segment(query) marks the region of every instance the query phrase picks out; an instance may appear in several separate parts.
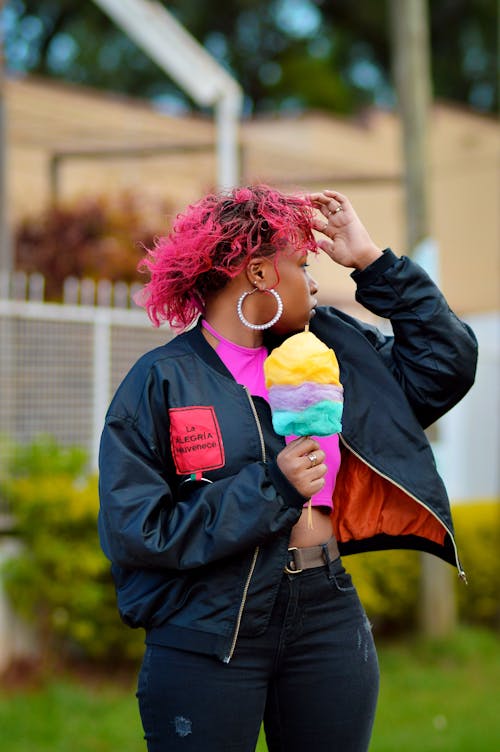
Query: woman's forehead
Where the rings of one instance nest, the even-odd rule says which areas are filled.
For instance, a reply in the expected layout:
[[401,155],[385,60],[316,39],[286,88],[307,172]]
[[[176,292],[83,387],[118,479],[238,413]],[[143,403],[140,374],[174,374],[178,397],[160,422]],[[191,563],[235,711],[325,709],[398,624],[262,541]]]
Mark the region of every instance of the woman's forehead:
[[295,258],[299,258],[306,257],[311,250],[308,244],[304,241],[303,245],[288,244],[284,246],[279,255],[294,259]]

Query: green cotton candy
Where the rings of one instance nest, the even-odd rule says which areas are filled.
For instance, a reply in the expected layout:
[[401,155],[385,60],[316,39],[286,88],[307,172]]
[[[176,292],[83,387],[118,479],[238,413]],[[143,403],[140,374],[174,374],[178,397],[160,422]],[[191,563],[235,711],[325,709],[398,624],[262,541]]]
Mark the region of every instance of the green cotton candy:
[[342,429],[341,419],[342,417],[343,403],[339,401],[328,401],[319,402],[299,412],[278,410],[273,413],[272,419],[274,428],[277,433],[284,436],[294,435],[301,436],[309,435],[318,436],[325,436],[340,433]]

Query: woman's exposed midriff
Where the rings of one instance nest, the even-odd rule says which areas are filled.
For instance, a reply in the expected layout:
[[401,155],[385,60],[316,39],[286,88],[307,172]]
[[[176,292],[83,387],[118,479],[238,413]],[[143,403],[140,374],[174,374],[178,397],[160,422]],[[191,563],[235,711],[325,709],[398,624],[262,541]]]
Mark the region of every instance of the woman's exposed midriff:
[[323,544],[330,539],[332,534],[331,510],[326,508],[323,512],[321,507],[312,507],[310,510],[306,504],[298,521],[292,529],[290,539],[290,547],[305,547]]

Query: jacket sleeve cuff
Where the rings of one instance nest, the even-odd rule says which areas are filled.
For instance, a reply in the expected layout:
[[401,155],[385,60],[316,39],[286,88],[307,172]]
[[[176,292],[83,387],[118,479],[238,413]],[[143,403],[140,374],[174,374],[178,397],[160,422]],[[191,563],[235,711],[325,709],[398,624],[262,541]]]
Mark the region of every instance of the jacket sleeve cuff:
[[381,256],[363,270],[356,270],[352,272],[350,276],[356,283],[358,287],[363,287],[371,285],[374,281],[398,260],[398,258],[390,248],[386,248]]
[[300,494],[294,486],[290,482],[280,469],[276,461],[268,463],[267,467],[271,481],[277,491],[283,498],[287,506],[301,509],[308,500]]

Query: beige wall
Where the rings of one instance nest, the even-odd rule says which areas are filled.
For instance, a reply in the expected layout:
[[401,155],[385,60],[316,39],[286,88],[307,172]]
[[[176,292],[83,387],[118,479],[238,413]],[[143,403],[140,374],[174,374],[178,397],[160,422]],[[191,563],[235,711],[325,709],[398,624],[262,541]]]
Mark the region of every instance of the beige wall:
[[[297,118],[269,118],[244,122],[242,128],[243,182],[262,181],[288,190],[319,189],[332,186],[349,195],[377,243],[390,246],[398,253],[405,253],[404,197],[401,185],[400,130],[397,118],[391,113],[375,111],[357,121],[313,113]],[[50,198],[49,170],[50,155],[62,150],[214,144],[215,132],[211,119],[200,117],[178,118],[158,114],[146,104],[75,87],[28,79],[8,82],[6,89],[8,124],[8,204],[12,219],[39,210]],[[453,308],[462,314],[499,309],[500,298],[500,186],[498,178],[499,137],[496,121],[440,105],[433,108],[431,158],[432,227],[440,252],[441,284]],[[67,160],[60,169],[60,197],[70,199],[82,195],[118,192],[127,189],[168,199],[176,211],[214,187],[216,166],[214,150],[203,152],[114,159]],[[322,259],[312,263],[325,300],[348,308],[352,300],[353,284],[347,272]]]
[[[375,112],[360,124],[331,117],[313,115],[287,122],[272,120],[262,123],[248,123],[245,127],[246,142],[252,155],[250,176],[288,187],[304,186],[316,189],[333,186],[349,195],[375,240],[383,246],[389,245],[398,253],[406,253],[405,206],[401,177],[402,171],[399,123],[393,113]],[[498,124],[491,119],[477,116],[461,110],[438,105],[434,107],[431,123],[431,156],[430,179],[432,232],[440,253],[440,283],[452,306],[462,313],[499,309],[500,305],[500,224],[499,137]],[[326,260],[320,263],[322,287],[326,298],[352,296],[352,283],[346,274],[329,268]]]

